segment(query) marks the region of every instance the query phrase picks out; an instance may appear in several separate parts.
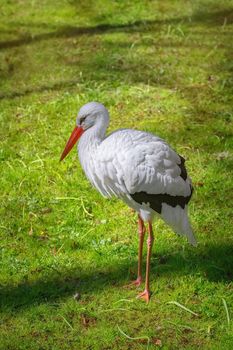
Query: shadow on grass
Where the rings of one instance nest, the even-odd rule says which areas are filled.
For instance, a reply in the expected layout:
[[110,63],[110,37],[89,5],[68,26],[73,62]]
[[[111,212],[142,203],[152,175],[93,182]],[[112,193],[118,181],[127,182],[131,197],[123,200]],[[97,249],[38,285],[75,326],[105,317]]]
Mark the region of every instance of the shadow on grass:
[[76,37],[82,35],[87,35],[104,34],[110,32],[117,32],[124,31],[135,32],[151,30],[153,26],[159,26],[168,24],[175,24],[185,22],[189,22],[196,23],[203,22],[207,24],[217,24],[215,25],[223,24],[224,18],[229,17],[228,24],[232,22],[233,18],[232,17],[233,12],[232,9],[224,9],[222,10],[208,13],[204,12],[198,12],[193,16],[187,16],[177,17],[169,19],[145,20],[137,20],[132,23],[118,24],[101,24],[96,26],[90,27],[83,27],[65,26],[57,30],[57,31],[30,36],[30,35],[17,39],[9,41],[4,41],[0,42],[0,49],[4,49],[34,43],[39,41],[46,40],[54,38],[69,38]]
[[[85,58],[84,62],[78,60],[76,63],[73,57],[71,62],[67,62],[64,56],[64,65],[74,65],[74,75],[79,76],[80,70],[85,72],[85,80],[92,81],[107,81],[112,82],[117,76],[119,81],[150,83],[152,85],[159,85],[170,88],[173,88],[177,77],[172,70],[168,75],[160,74],[160,65],[164,65],[162,63],[157,67],[154,63],[152,68],[145,56],[145,60],[141,57],[116,61],[111,57],[114,52],[119,52],[124,58],[125,50],[129,50],[130,40],[124,42],[116,43],[105,43],[106,51],[103,57],[98,56],[98,50],[95,54]],[[84,27],[64,26],[52,32],[23,37],[13,40],[0,42],[0,50],[34,43],[49,39],[70,38],[85,35],[90,35],[120,32],[132,33],[147,32],[152,34],[156,31],[161,31],[161,26],[165,25],[186,24],[191,27],[202,23],[208,26],[216,26],[222,24],[229,25],[233,20],[233,11],[231,7],[217,11],[203,12],[197,12],[191,16],[184,16],[165,19],[147,20],[137,20],[132,23],[114,24],[101,24],[91,27]],[[66,80],[49,83],[39,86],[33,86],[15,91],[0,94],[0,99],[13,99],[19,97],[23,97],[32,93],[41,93],[45,91],[58,91],[63,89],[75,87],[80,81],[80,79],[64,79]],[[191,43],[185,42],[175,42],[165,37],[165,41],[153,42],[153,46],[164,47],[189,47]],[[229,43],[228,34],[222,42],[222,46]],[[196,47],[203,47],[204,43],[197,42]],[[141,44],[145,45],[152,45],[150,41]],[[190,95],[185,86],[185,94]],[[225,34],[218,30],[218,35]],[[165,71],[169,69],[165,64]],[[192,96],[193,91],[189,92]]]
[[[97,294],[106,288],[113,287],[122,289],[127,279],[134,278],[129,271],[130,267],[136,268],[136,260],[135,266],[131,266],[133,262],[127,262],[123,265],[115,264],[108,266],[107,270],[103,268],[103,273],[101,270],[88,272],[80,272],[79,268],[70,270],[63,272],[54,271],[50,275],[33,282],[23,282],[17,286],[8,286],[1,288],[0,293],[1,307],[16,310],[35,304],[54,302],[63,298],[71,297],[74,293],[79,292],[83,298],[92,296]],[[159,284],[159,276],[166,275],[170,277],[186,275],[192,275],[201,274],[203,278],[212,282],[222,282],[229,283],[233,278],[232,270],[233,262],[232,247],[226,243],[221,245],[211,245],[188,251],[184,254],[180,253],[164,255],[154,255],[157,257],[152,262],[151,266],[152,268],[151,279],[155,278]]]
[[12,99],[20,97],[23,97],[33,93],[42,93],[46,91],[57,91],[75,86],[79,83],[79,79],[71,79],[69,80],[65,80],[53,83],[54,84],[48,84],[35,87],[31,88],[27,88],[22,91],[14,91],[9,93],[1,94],[0,92],[0,100],[5,99]]

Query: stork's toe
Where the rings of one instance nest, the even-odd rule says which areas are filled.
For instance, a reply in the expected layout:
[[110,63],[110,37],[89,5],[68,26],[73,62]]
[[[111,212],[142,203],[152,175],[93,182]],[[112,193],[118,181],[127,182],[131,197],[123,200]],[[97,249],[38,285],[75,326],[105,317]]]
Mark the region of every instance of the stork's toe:
[[151,294],[150,291],[145,289],[144,292],[140,293],[137,297],[138,298],[144,299],[148,304],[150,299]]
[[128,284],[123,287],[125,288],[129,288],[133,286],[139,287],[140,286],[142,282],[142,278],[140,277],[139,276],[136,280],[132,281]]

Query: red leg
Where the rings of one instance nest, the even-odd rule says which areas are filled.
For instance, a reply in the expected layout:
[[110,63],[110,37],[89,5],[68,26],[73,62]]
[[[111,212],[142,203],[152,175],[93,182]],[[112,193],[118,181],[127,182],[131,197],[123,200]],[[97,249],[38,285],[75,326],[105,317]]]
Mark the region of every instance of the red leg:
[[128,286],[134,285],[139,286],[141,285],[142,279],[142,256],[144,239],[145,233],[145,229],[144,222],[141,218],[139,214],[138,217],[138,226],[139,240],[138,259],[138,266],[137,279],[129,284]]
[[133,283],[139,287],[142,281],[142,257],[143,247],[145,232],[145,228],[144,223],[139,214],[138,217],[138,224],[139,242],[138,259],[138,269],[137,278],[135,282]]
[[149,230],[149,236],[147,242],[147,254],[146,273],[146,277],[145,288],[144,292],[140,293],[138,296],[138,298],[142,298],[146,300],[147,304],[149,302],[150,296],[149,279],[150,269],[150,265],[151,255],[153,244],[154,239],[152,225],[150,221],[148,226]]

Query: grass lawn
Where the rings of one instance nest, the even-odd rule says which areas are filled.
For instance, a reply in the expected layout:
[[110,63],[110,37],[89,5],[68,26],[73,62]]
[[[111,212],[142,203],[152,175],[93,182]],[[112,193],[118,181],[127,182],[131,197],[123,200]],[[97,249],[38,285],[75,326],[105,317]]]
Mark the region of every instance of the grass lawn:
[[[0,209],[1,252],[0,297],[1,305],[0,350],[43,350],[172,349],[233,349],[233,238],[232,234],[233,166],[233,1],[221,0],[165,0],[161,1],[53,0],[2,0],[0,28],[0,172],[1,176]],[[138,291],[122,287],[136,275],[138,242],[136,216],[118,199],[106,200],[88,183],[80,167],[75,150],[62,164],[58,161],[66,141],[74,126],[77,110],[85,103],[93,100],[104,103],[111,113],[110,130],[125,127],[147,130],[164,138],[184,157],[195,188],[190,207],[190,214],[199,244],[197,248],[190,247],[185,239],[178,237],[162,222],[154,222],[155,242],[152,259],[151,286],[153,294],[149,305],[135,298]]]

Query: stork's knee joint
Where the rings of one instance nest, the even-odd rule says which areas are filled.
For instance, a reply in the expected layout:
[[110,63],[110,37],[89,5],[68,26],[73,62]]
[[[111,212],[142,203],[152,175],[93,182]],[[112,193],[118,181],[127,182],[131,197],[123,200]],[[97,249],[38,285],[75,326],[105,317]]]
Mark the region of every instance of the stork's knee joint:
[[154,237],[150,237],[149,235],[147,242],[148,247],[151,247],[153,245]]

